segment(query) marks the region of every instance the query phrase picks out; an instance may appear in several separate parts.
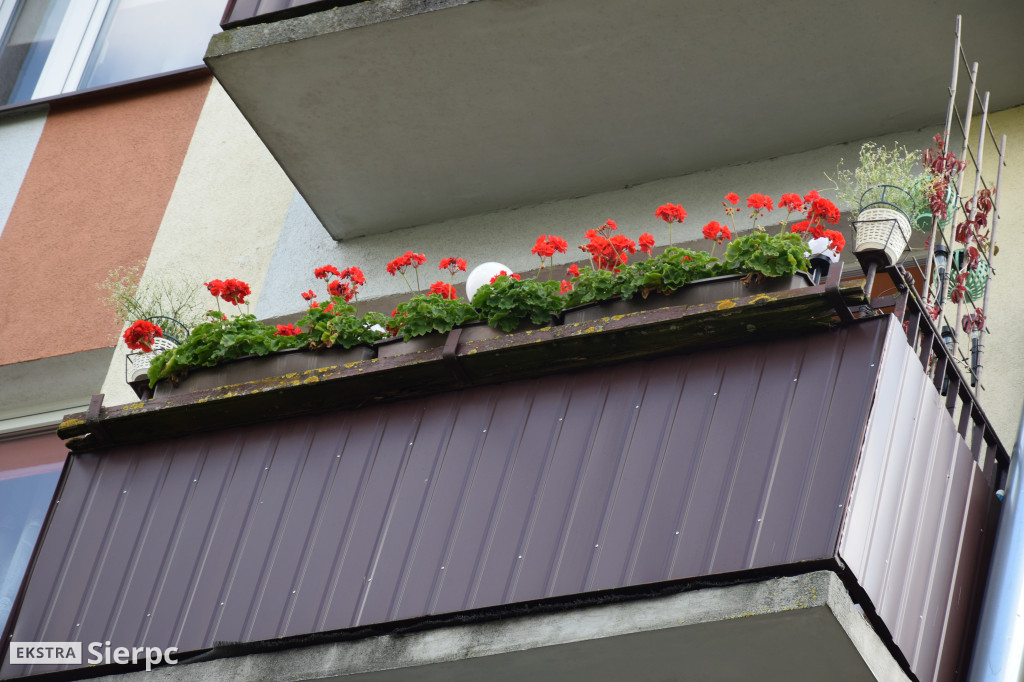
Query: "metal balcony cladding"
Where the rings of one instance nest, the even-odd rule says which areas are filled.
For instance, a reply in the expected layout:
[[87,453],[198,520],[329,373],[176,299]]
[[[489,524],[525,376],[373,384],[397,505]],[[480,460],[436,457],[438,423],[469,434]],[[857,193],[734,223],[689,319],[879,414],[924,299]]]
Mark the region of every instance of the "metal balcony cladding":
[[[874,324],[759,345],[679,355],[423,397],[352,411],[335,412],[86,453],[72,459],[13,634],[19,640],[71,639],[174,644],[184,651],[205,649],[220,641],[253,641],[674,579],[833,558],[848,491],[867,418],[885,326]],[[41,672],[7,666],[4,676]]]

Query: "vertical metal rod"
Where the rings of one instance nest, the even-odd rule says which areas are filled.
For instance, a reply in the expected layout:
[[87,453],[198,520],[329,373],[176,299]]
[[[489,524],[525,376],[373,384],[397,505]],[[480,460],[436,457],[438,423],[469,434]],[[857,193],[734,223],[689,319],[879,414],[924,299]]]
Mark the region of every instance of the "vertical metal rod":
[[[989,267],[986,276],[986,280],[982,305],[982,311],[988,311],[989,287],[993,272],[994,247],[999,214],[999,198],[1003,169],[1005,162],[1006,136],[1005,134],[1000,137],[1000,146],[996,182],[993,197],[993,216],[987,255]],[[980,383],[981,362],[984,354],[984,337],[985,331],[983,329],[978,341],[976,380]]]
[[[951,78],[950,82],[946,116],[943,132],[943,137],[948,149],[953,117],[958,80],[960,54],[961,48],[961,32],[962,16],[957,14],[955,22],[955,40]],[[931,250],[928,255],[924,274],[924,291],[923,300],[926,305],[931,299],[931,273],[932,273],[937,232],[937,220],[933,217],[930,234],[927,244]],[[953,213],[951,220],[955,218],[956,206],[954,206]]]

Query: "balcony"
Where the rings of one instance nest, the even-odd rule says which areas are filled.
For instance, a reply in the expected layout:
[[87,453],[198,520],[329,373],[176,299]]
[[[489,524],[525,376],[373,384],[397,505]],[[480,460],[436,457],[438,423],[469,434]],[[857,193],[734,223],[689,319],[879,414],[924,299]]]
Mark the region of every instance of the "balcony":
[[[564,0],[541,2],[395,0],[385,3],[360,3],[266,23],[240,26],[213,37],[205,61],[332,236],[341,239],[627,187],[649,181],[758,160],[943,122],[952,23],[961,6],[944,0],[922,12],[916,7],[881,2],[793,5],[786,10],[747,0],[695,7],[670,0]],[[1024,84],[1014,67],[1024,61],[1024,47],[1014,30],[1024,22],[1020,3],[986,3],[973,6],[965,20],[986,36],[976,45],[993,111],[1024,102]]]
[[[895,679],[909,672],[921,679],[953,679],[966,664],[999,506],[994,493],[1006,474],[1007,456],[911,289],[890,301],[887,315],[867,307],[863,289],[834,277],[820,286],[640,311],[464,344],[457,329],[436,349],[118,406],[94,405],[59,429],[72,451],[17,611],[14,641],[112,641],[112,646],[174,646],[196,662],[164,671],[184,679],[221,679],[250,665],[371,680],[387,667],[396,679],[474,679],[500,671],[546,679],[593,673],[617,678],[613,653],[665,670],[734,670],[739,679]],[[55,668],[13,666],[4,661],[3,678],[50,672]]]

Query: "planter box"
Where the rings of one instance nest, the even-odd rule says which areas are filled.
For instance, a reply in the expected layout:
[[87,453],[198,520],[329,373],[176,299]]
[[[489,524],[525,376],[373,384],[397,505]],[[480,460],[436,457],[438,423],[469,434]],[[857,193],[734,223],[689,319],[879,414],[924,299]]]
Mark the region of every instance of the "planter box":
[[[435,333],[413,338],[406,342],[400,337],[377,342],[377,357],[380,359],[430,350],[444,346],[451,332]],[[485,321],[479,321],[468,323],[459,328],[461,333],[458,341],[459,345],[498,338],[555,325],[559,322],[554,317],[548,325],[539,325],[526,320],[513,332],[506,332],[500,329],[490,327]]]
[[153,389],[155,398],[165,397],[226,386],[264,378],[369,360],[374,357],[374,349],[369,346],[357,346],[350,349],[336,348],[312,350],[302,349],[290,349],[260,357],[250,356],[226,362],[213,367],[191,370],[187,376],[175,385],[166,380],[159,383]]
[[619,315],[668,307],[699,305],[723,300],[740,298],[765,293],[772,293],[813,286],[813,281],[807,273],[800,272],[788,277],[767,278],[746,286],[741,281],[744,275],[727,275],[695,281],[668,295],[653,293],[645,299],[635,296],[629,300],[616,300],[591,303],[566,311],[564,315],[565,324],[579,323]]

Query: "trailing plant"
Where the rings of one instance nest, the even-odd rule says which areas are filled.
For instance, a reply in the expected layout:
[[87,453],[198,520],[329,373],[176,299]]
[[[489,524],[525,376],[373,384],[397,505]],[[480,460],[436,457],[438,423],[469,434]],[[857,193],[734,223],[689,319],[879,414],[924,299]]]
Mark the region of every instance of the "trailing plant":
[[918,165],[921,154],[920,150],[910,150],[896,141],[892,148],[869,141],[862,145],[858,155],[859,166],[853,169],[843,168],[844,160],[840,159],[834,178],[825,173],[825,177],[831,182],[839,200],[850,206],[853,219],[857,218],[861,208],[881,198],[881,191],[875,188],[888,186],[900,188],[908,193],[886,191],[884,199],[913,219],[921,206],[916,205],[910,194],[919,175]]
[[565,302],[561,294],[562,286],[560,282],[552,280],[541,282],[534,279],[522,279],[505,274],[499,274],[492,279],[490,283],[480,287],[475,294],[472,301],[473,306],[480,311],[480,317],[486,320],[489,326],[508,332],[514,331],[526,318],[536,324],[549,324],[553,315],[561,311]]
[[119,266],[111,270],[103,281],[96,285],[103,293],[102,300],[105,305],[112,309],[121,325],[130,324],[136,320],[157,317],[167,317],[175,319],[189,329],[205,321],[205,312],[199,299],[200,283],[198,279],[179,271],[168,271],[162,274],[151,275],[143,286],[141,279],[146,266],[146,259],[132,266]]

